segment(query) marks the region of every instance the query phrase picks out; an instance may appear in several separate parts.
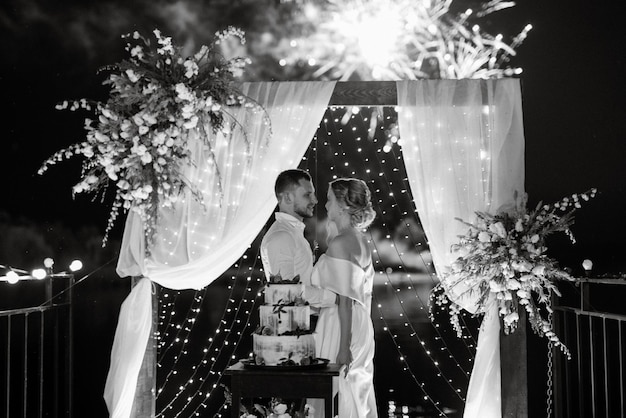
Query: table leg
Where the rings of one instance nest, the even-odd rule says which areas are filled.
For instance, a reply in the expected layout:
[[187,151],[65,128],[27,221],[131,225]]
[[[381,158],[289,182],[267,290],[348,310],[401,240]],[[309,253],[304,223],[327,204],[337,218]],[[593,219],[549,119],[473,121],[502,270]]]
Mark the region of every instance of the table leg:
[[333,418],[333,401],[332,392],[331,395],[324,398],[325,410],[325,417],[328,418]]
[[239,418],[240,405],[241,399],[241,395],[239,377],[237,376],[232,376],[231,381],[232,387],[232,391],[231,395],[232,397],[231,414],[231,418]]

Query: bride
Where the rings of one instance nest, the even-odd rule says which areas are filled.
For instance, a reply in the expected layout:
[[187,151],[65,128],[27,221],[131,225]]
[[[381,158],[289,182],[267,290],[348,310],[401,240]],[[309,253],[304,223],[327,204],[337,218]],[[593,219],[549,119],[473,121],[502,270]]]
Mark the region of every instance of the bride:
[[[316,352],[319,357],[328,359],[342,366],[339,378],[339,404],[338,415],[342,418],[368,418],[377,417],[376,403],[373,383],[374,331],[370,315],[374,272],[371,254],[368,244],[361,230],[369,226],[375,216],[371,203],[371,194],[365,182],[355,178],[343,178],[330,182],[326,207],[329,221],[329,229],[335,232],[329,236],[328,249],[315,265],[311,280],[313,285],[333,291],[339,295],[339,304],[335,306],[321,309],[314,335],[316,342]],[[318,404],[314,411],[323,413],[323,408]]]

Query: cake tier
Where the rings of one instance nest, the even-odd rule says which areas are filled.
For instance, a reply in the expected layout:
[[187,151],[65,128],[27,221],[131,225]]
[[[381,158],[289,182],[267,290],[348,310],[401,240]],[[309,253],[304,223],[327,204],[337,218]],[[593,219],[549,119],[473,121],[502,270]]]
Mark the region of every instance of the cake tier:
[[253,334],[253,352],[255,356],[255,360],[257,364],[263,364],[269,366],[277,366],[290,360],[297,365],[305,365],[310,364],[310,361],[316,358],[315,347],[315,341],[312,334],[308,334],[297,336],[278,336]]
[[262,305],[259,310],[260,324],[263,327],[268,327],[272,330],[272,335],[280,335],[292,331],[299,329],[307,332],[310,328],[310,309],[308,305],[302,306],[276,306]]
[[267,284],[264,290],[264,300],[265,304],[273,305],[279,303],[287,304],[302,299],[304,291],[304,286],[301,282],[297,284]]

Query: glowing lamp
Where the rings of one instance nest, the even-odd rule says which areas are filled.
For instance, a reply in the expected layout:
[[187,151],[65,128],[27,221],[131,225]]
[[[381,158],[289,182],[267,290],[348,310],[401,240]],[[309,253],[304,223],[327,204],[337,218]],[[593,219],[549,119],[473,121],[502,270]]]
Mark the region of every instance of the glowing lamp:
[[54,264],[54,260],[51,258],[49,257],[44,259],[43,263],[46,268],[50,269],[52,268]]
[[79,260],[73,260],[69,266],[69,269],[73,272],[75,272],[81,270],[83,266],[82,262]]
[[582,262],[582,266],[585,272],[585,276],[589,276],[593,267],[593,263],[591,260],[587,259],[586,259]]
[[17,273],[13,271],[9,271],[6,275],[7,281],[8,283],[13,284],[17,283],[19,281],[19,277]]
[[41,268],[37,268],[39,269],[34,269],[31,273],[32,277],[38,280],[40,280],[44,279],[47,275],[46,270],[45,270]]

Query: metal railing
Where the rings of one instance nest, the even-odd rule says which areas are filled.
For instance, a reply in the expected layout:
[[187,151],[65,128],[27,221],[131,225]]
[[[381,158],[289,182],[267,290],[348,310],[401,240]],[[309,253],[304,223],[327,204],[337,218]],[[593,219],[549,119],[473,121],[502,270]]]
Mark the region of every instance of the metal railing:
[[72,344],[72,295],[73,275],[54,275],[41,280],[24,280],[14,284],[4,282],[0,283],[0,417],[12,418],[51,417],[72,418],[72,377],[73,371]]
[[563,343],[569,348],[572,354],[571,361],[555,351],[554,358],[553,382],[554,388],[554,413],[556,418],[578,417],[583,418],[626,418],[626,352],[626,279],[588,279],[584,278],[563,291],[563,296],[558,301],[554,314],[554,326]]

